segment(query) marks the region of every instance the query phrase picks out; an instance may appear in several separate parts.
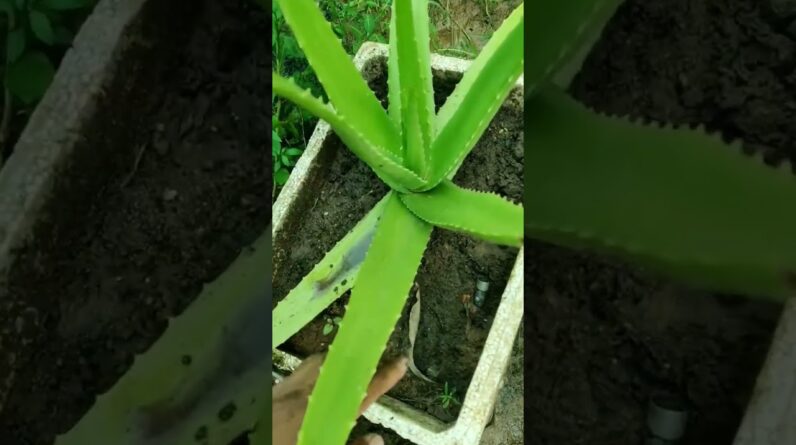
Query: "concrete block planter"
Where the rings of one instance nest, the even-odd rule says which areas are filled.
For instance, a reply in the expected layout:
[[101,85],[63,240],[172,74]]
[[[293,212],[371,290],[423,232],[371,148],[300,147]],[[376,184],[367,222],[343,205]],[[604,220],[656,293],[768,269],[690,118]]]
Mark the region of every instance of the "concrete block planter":
[[271,221],[269,131],[262,118],[271,109],[271,94],[264,78],[270,56],[269,42],[253,38],[267,28],[268,12],[247,0],[186,2],[181,0],[100,0],[67,52],[51,86],[30,119],[0,175],[0,443],[48,443],[72,428],[93,404],[95,397],[108,391],[130,367],[134,357],[146,351],[161,336],[169,320],[180,313],[263,232]]
[[[138,17],[146,0],[101,0],[87,19],[64,58],[49,89],[32,114],[15,147],[14,153],[0,171],[0,304],[7,291],[4,286],[8,269],[16,258],[12,251],[24,245],[33,235],[32,231],[43,216],[43,208],[52,197],[52,193],[64,165],[72,161],[81,139],[82,130],[94,119],[104,92],[109,87],[119,65],[118,57],[125,44],[124,37],[130,26]],[[0,414],[9,388],[15,379],[13,351],[0,349]]]
[[[389,396],[385,396],[365,413],[365,417],[372,422],[393,430],[401,436],[419,445],[478,444],[485,427],[490,419],[523,314],[523,251],[520,250],[503,293],[489,333],[458,417],[452,424],[447,424],[425,413]],[[328,157],[323,153],[325,140],[331,135],[330,127],[322,121],[316,128],[303,155],[273,208],[273,240],[279,240],[286,225],[286,219],[291,212],[300,211],[295,208],[306,202],[308,196],[318,194],[312,187],[315,182],[314,174]],[[367,78],[372,78],[375,72],[383,72],[388,52],[387,45],[369,43],[362,46],[354,61]],[[468,65],[468,61],[433,55],[432,66],[436,77],[458,78]],[[282,351],[274,351],[274,362],[280,364],[282,372],[289,372],[301,362],[297,358]],[[514,93],[522,97],[522,84],[521,79]],[[274,270],[280,269],[280,265],[275,259]]]

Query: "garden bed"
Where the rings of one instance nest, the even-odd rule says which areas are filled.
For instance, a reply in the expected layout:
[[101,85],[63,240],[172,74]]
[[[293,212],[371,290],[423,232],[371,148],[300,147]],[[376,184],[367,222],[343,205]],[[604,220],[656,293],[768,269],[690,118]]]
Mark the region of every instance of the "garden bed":
[[[30,230],[33,236],[15,250],[0,283],[0,382],[6,384],[0,396],[0,438],[13,445],[44,445],[70,428],[92,404],[95,396],[108,390],[132,363],[134,355],[143,352],[163,333],[168,318],[178,315],[199,293],[203,284],[212,281],[235,259],[241,248],[252,243],[270,224],[269,115],[271,95],[266,73],[270,54],[266,39],[267,13],[252,1],[202,2],[148,1],[124,33],[109,80],[86,125],[79,130],[79,140],[58,166],[53,188]],[[21,166],[14,158],[28,155],[16,152],[5,168]],[[74,110],[37,110],[38,113],[70,113]]]
[[[517,249],[496,246],[447,231],[434,231],[416,280],[422,299],[422,313],[414,356],[418,367],[440,383],[433,384],[409,374],[388,394],[447,423],[457,417],[459,405],[453,403],[445,410],[438,399],[443,393],[443,384],[447,382],[461,404],[479,359],[494,316],[518,253]],[[330,135],[319,152],[318,168],[312,171],[305,186],[313,193],[302,193],[291,207],[278,237],[274,241],[274,290],[275,302],[284,297],[336,242],[344,236],[388,190],[371,170],[348,151],[335,135]],[[510,106],[502,108],[453,181],[465,187],[499,193],[517,202],[522,202],[523,119],[520,107]],[[283,345],[285,351],[301,357],[325,350],[333,340],[335,334],[323,335],[326,319],[343,315],[347,294]],[[478,276],[488,276],[491,286],[485,305],[472,320],[468,318],[462,300],[462,294],[473,294]],[[405,353],[408,347],[408,313],[415,300],[410,296],[384,355],[393,356]],[[438,107],[453,89],[457,80],[438,76],[434,81]],[[379,66],[366,68],[381,71],[372,78],[371,86],[380,98],[386,97],[386,79],[383,58]],[[513,102],[520,98],[515,93]]]
[[[655,391],[673,392],[687,399],[691,413],[683,444],[731,444],[745,411],[782,308],[779,304],[736,296],[708,294],[688,290],[608,260],[539,243],[527,243],[525,276],[528,302],[526,349],[527,439],[534,444],[635,445],[642,442],[648,398]],[[702,123],[728,137],[745,139],[747,153],[761,153],[770,166],[796,158],[796,44],[762,9],[766,3],[749,0],[712,2],[627,0],[610,23],[570,89],[575,97],[600,112],[685,124]]]

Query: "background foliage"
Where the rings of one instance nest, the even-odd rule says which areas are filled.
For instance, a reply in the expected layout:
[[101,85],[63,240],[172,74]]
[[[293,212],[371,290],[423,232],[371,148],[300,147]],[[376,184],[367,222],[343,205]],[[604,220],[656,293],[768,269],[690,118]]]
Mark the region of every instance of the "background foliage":
[[0,165],[10,152],[12,124],[16,116],[22,116],[21,129],[27,120],[27,116],[41,98],[51,83],[57,67],[65,51],[71,44],[75,34],[98,0],[0,0],[1,23],[4,31],[2,35],[3,85],[3,109],[0,121]]

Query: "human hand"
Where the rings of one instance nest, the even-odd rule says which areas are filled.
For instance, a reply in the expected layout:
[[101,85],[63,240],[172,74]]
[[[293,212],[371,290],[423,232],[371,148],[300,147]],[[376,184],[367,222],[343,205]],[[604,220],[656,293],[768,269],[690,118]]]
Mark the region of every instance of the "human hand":
[[[308,358],[289,376],[272,388],[272,433],[273,445],[296,445],[298,433],[301,426],[307,407],[309,397],[317,380],[321,364],[323,363],[324,355],[318,354]],[[407,368],[407,358],[401,358],[380,367],[370,384],[365,398],[360,408],[360,415],[374,402],[393,387],[405,375]],[[377,435],[369,434],[354,441],[351,445],[383,445],[383,439]]]

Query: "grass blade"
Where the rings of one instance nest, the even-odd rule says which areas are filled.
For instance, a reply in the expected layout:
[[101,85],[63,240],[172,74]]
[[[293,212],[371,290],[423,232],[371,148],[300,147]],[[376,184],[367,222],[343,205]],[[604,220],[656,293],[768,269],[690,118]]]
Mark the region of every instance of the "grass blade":
[[335,340],[330,349],[311,397],[302,428],[299,434],[298,445],[344,445],[353,426],[361,403],[392,331],[401,313],[432,231],[432,227],[414,216],[403,205],[394,193],[385,205],[384,214],[353,289],[351,299]]
[[796,180],[790,172],[777,171],[743,155],[739,147],[728,147],[719,139],[700,132],[636,125],[625,120],[595,115],[557,89],[548,89],[526,103],[526,201],[529,207],[525,223],[527,235],[560,244],[616,254],[639,262],[684,281],[715,290],[784,298],[790,293],[788,278],[796,272]]

